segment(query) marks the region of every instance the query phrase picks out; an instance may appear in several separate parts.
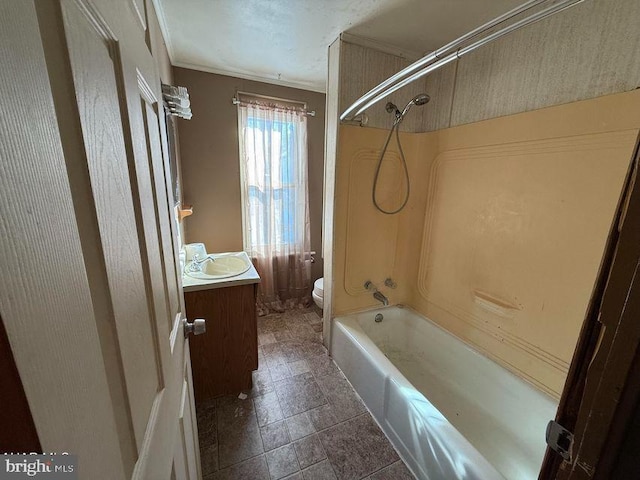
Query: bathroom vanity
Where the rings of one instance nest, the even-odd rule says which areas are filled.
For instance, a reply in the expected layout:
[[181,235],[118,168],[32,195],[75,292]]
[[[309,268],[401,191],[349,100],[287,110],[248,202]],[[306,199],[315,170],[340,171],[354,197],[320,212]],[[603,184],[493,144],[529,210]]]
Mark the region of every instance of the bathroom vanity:
[[188,275],[183,276],[183,286],[187,319],[191,322],[197,318],[204,318],[206,322],[206,333],[196,336],[191,336],[189,340],[195,400],[197,405],[218,396],[228,394],[236,395],[252,387],[252,371],[258,368],[256,293],[260,278],[252,265],[247,271],[235,276],[223,278],[194,278]]

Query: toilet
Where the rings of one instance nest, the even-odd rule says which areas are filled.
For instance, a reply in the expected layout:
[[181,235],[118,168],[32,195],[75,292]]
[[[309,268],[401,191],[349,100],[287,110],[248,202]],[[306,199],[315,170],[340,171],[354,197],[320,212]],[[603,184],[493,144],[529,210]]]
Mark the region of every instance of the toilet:
[[312,294],[313,299],[315,304],[321,309],[323,309],[323,298],[324,294],[323,287],[323,278],[318,278],[314,283],[314,288]]

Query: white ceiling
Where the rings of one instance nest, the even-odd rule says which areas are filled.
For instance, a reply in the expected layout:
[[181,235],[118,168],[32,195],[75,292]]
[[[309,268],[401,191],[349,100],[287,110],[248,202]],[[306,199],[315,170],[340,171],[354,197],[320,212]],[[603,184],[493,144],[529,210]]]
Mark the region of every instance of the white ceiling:
[[327,48],[342,31],[402,49],[407,55],[416,57],[441,46],[483,23],[520,4],[524,0],[154,0],[173,65],[324,92],[327,72]]

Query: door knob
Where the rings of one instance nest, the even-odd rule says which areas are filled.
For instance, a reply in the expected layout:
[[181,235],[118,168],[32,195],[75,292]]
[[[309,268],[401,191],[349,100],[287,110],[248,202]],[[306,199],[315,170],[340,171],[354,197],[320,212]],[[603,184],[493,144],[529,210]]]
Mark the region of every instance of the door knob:
[[186,319],[183,319],[183,323],[184,333],[185,339],[189,334],[198,335],[206,332],[206,323],[205,319],[196,319],[192,322],[190,322]]

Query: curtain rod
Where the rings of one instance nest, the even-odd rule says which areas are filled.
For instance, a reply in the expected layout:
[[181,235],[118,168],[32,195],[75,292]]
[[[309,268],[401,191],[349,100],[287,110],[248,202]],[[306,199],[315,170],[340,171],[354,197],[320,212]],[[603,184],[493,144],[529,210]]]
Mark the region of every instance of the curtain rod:
[[[466,54],[507,34],[576,5],[585,0],[563,0],[523,19],[496,31],[491,34],[464,47],[459,47],[465,42],[477,36],[527,10],[548,0],[531,0],[464,35],[415,62],[372,89],[357,100],[339,116],[341,121],[348,120],[362,113],[368,108],[397,90],[459,58]],[[442,55],[455,48],[456,50],[443,57]]]
[[263,95],[240,91],[236,91],[236,96],[232,97],[232,102],[235,106],[241,103],[239,96],[243,95],[256,98],[278,102],[281,102],[291,104],[297,104],[301,106],[307,116],[316,117],[316,110],[308,111],[306,102],[293,100],[272,96]]

